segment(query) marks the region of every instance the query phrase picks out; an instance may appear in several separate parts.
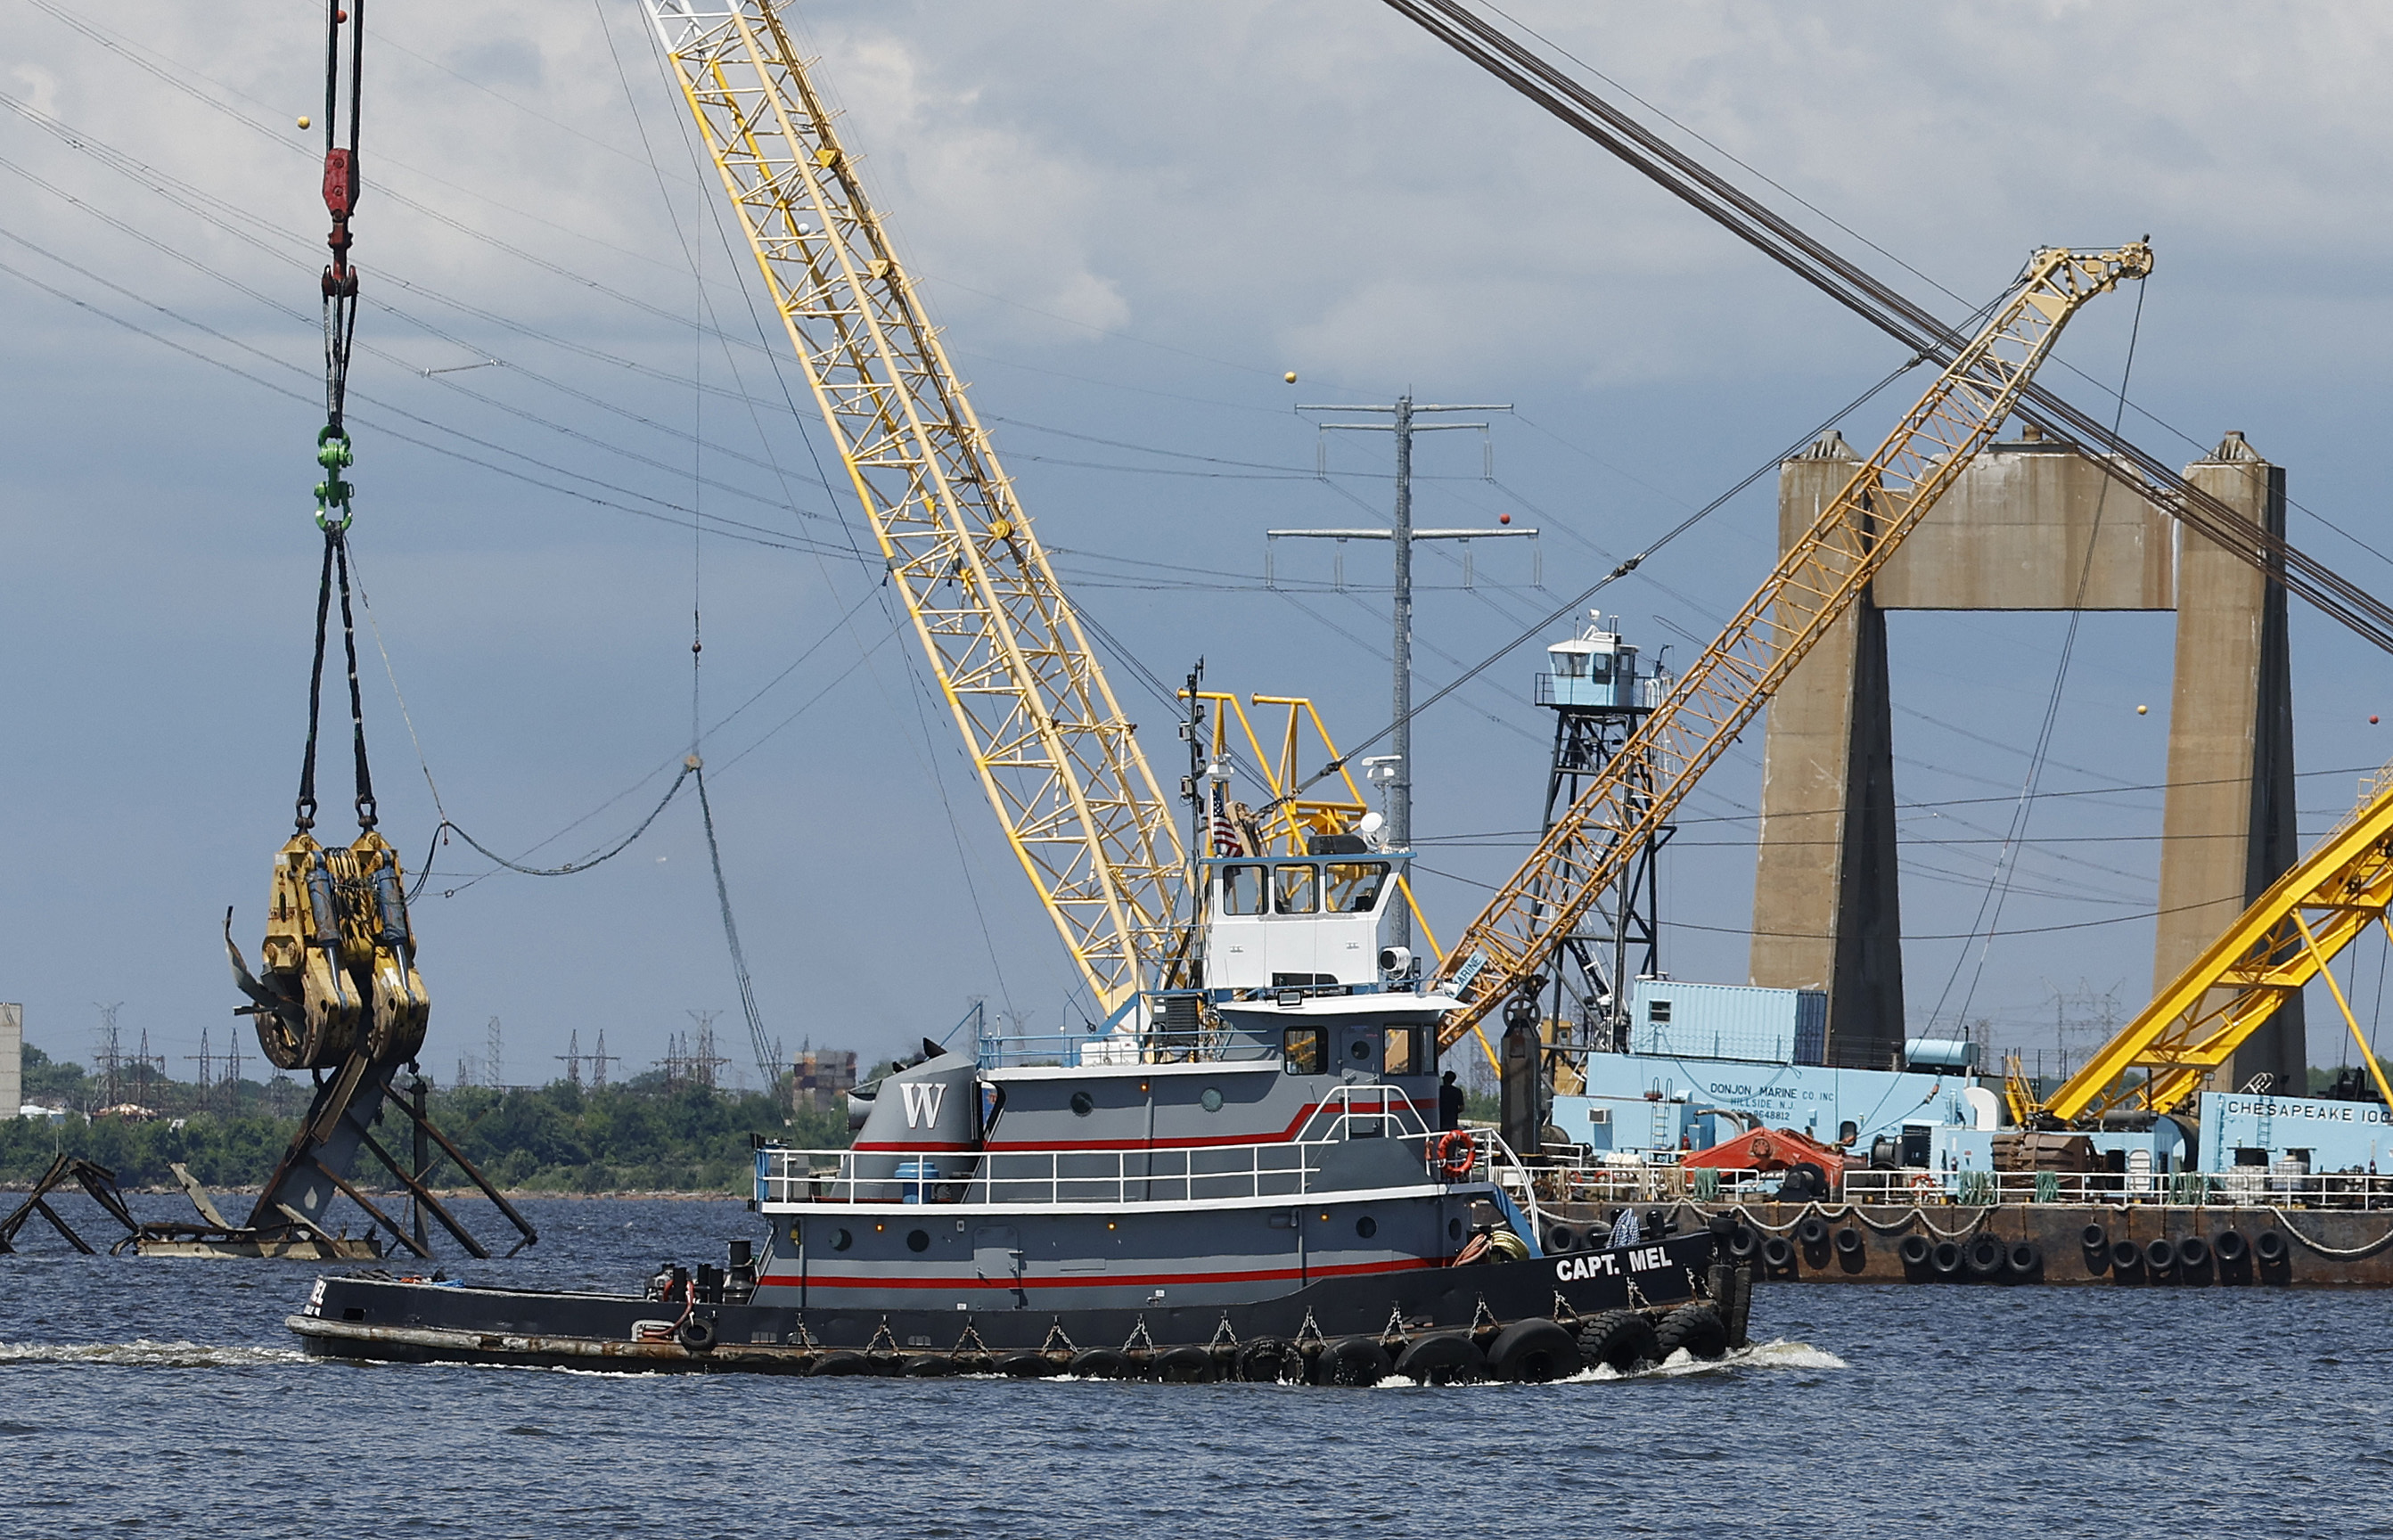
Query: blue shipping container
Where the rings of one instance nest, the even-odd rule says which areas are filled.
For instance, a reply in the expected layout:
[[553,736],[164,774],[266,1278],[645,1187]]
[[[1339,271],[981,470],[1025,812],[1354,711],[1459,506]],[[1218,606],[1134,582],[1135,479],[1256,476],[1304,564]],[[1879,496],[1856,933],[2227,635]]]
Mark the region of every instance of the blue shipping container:
[[1637,980],[1631,989],[1630,1052],[1815,1066],[1825,1063],[1825,992],[1695,983],[1656,978]]

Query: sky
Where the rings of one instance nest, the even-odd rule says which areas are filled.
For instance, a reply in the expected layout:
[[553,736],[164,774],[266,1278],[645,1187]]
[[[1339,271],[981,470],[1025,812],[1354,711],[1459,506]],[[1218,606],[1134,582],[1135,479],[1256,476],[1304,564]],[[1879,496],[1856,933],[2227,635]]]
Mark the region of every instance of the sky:
[[[1902,360],[1891,345],[1369,0],[820,2],[791,11],[877,200],[1072,596],[1108,635],[1107,668],[1167,788],[1181,769],[1159,681],[1314,698],[1342,744],[1388,720],[1385,548],[1282,544],[1265,584],[1266,529],[1383,522],[1392,489],[1383,437],[1321,433],[1300,402],[1503,402],[1420,449],[1421,524],[1536,527],[1538,540],[1423,551],[1416,688],[1442,685],[1786,448]],[[843,485],[634,0],[489,7],[383,0],[372,7],[357,257],[365,294],[351,398],[363,684],[383,827],[416,868],[441,817],[527,865],[579,864],[628,835],[663,794],[699,724],[730,898],[770,1036],[875,1058],[950,1030],[977,998],[1024,1034],[1078,1030],[1090,1006],[985,804]],[[179,1074],[239,1033],[221,927],[254,950],[300,761],[319,541],[310,521],[320,400],[319,139],[294,121],[320,108],[321,11],[286,0],[119,4],[0,3],[0,997],[24,1001],[30,1042],[88,1063],[101,1005]],[[2393,20],[2370,5],[1513,3],[1511,13],[1655,113],[1651,120],[1907,290],[1955,314],[1998,293],[2033,246],[2152,239],[2155,276],[2074,320],[2047,380],[2090,408],[2126,379],[2131,437],[2189,462],[2233,427],[2290,471],[2293,540],[2380,593],[2392,574],[2376,463],[2393,230],[2382,201],[2393,131],[2381,106]],[[1997,1044],[2052,1047],[2057,994],[2148,997],[2171,636],[2166,616],[2087,615],[2063,671],[2064,617],[1901,614],[1891,618],[1910,1009],[1920,1031],[1982,1017]],[[427,1068],[502,1078],[546,1080],[572,1045],[645,1069],[708,1011],[733,1075],[755,1079],[696,803],[685,793],[617,858],[569,878],[510,875],[455,841],[437,850],[414,916],[434,1010]],[[1416,822],[1430,923],[1451,936],[1528,848],[1552,724],[1530,700],[1533,641],[1418,721]],[[1664,870],[1665,968],[1680,978],[1745,979],[1759,735],[1696,789]],[[2292,625],[2304,838],[2331,825],[2393,744],[2383,659],[2299,607]],[[1768,570],[1775,525],[1768,476],[1602,596],[1633,642],[1689,659]],[[1968,941],[2030,776],[2043,792],[1992,936]],[[1924,382],[1914,377],[1840,421],[1849,441],[1874,443]],[[332,739],[320,833],[347,839],[347,757]],[[2363,1027],[2382,1000],[2384,946],[2346,959]],[[2312,1001],[2313,1060],[2337,1062],[2340,1024]],[[2059,726],[2040,768],[2029,750],[2057,687]]]

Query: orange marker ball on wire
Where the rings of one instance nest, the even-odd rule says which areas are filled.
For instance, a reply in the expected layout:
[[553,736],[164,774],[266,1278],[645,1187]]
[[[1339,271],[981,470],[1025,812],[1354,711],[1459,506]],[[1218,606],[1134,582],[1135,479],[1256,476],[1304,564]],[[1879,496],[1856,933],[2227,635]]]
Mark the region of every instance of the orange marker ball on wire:
[[2148,705],[2140,704],[2136,709],[2137,714],[2141,715],[2147,714],[2149,710]]
[[1511,516],[1508,513],[1499,513],[1498,517],[1499,524],[1508,526],[1511,521]]

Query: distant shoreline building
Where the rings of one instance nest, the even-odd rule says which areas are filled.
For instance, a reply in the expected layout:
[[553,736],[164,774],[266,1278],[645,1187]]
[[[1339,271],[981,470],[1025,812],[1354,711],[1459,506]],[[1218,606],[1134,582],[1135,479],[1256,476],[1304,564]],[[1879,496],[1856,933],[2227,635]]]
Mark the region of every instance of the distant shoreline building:
[[857,1083],[857,1054],[851,1051],[819,1051],[803,1050],[792,1064],[791,1109],[844,1115],[847,1093]]
[[0,1003],[0,1117],[14,1117],[19,1116],[22,1101],[22,1005],[16,1003]]

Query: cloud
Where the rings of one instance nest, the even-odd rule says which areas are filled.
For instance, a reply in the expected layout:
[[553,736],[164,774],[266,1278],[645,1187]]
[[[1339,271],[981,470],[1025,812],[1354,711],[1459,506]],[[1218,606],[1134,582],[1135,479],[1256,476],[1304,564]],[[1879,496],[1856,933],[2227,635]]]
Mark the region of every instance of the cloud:
[[[1342,737],[1378,726],[1385,703],[1380,594],[1260,593],[1262,529],[1358,516],[1307,470],[1314,444],[1286,387],[1520,401],[1495,437],[1503,488],[1537,507],[1554,591],[1596,562],[1561,525],[1619,555],[1681,516],[1895,361],[1886,342],[1370,0],[837,0],[801,16],[868,177],[1051,542],[1120,560],[1069,562],[1093,611],[1167,677],[1203,654],[1221,681],[1319,696]],[[359,252],[369,299],[359,371],[360,541],[400,674],[449,794],[511,849],[586,814],[687,742],[691,509],[719,522],[700,551],[709,701],[741,698],[871,594],[873,562],[778,328],[752,323],[746,266],[634,3],[509,8],[426,0],[377,8]],[[0,647],[29,660],[0,695],[20,730],[0,794],[44,813],[7,837],[11,869],[43,875],[3,907],[43,1024],[69,1021],[109,976],[167,1034],[227,1007],[211,918],[251,892],[283,826],[314,589],[315,278],[325,224],[303,112],[321,111],[315,18],[254,0],[76,8],[0,10],[0,88],[83,137],[0,112],[0,154],[59,191],[6,173],[5,262],[93,308],[3,276]],[[2393,24],[2368,5],[1583,5],[1523,0],[1509,9],[1750,168],[1735,174],[1887,275],[1907,261],[1975,304],[2006,281],[2033,244],[2152,235],[2161,254],[2138,350],[2138,395],[2205,441],[2231,424],[2296,467],[2296,494],[2369,529],[2373,469],[2349,451],[2374,431],[2386,291],[2385,78]],[[761,989],[791,1040],[894,1042],[1000,978],[1031,1020],[1062,1023],[1072,983],[931,697],[888,647],[853,674],[854,637],[785,685],[789,707],[830,692],[722,784],[735,891]],[[450,1025],[500,1012],[526,1048],[606,1016],[621,1049],[729,998],[711,888],[679,860],[543,888],[492,879],[448,903],[427,966]],[[1425,827],[1515,829],[1535,816],[1546,733],[1516,656],[1421,734]],[[1758,493],[1613,594],[1647,644],[1704,632],[1758,578],[1771,524]],[[1687,841],[1670,881],[1680,934],[1674,972],[1738,977],[1750,857]],[[1483,657],[1552,604],[1487,561],[1479,589],[1424,600],[1423,676]],[[2000,714],[2022,652],[1920,622],[1916,700]],[[1449,933],[1518,852],[1491,846],[1441,855],[1432,905]],[[2374,685],[2325,632],[2301,632],[2305,689],[2346,717]],[[369,704],[394,823],[429,829],[386,691]],[[2133,307],[2111,303],[2080,321],[2070,357],[2114,379]],[[1503,495],[1463,480],[1423,486],[1439,519],[1486,519]],[[1925,746],[1905,765],[1906,786],[1955,785],[1986,766]],[[2303,718],[2308,763],[2366,755],[2321,711]],[[2160,644],[2085,663],[2148,692]],[[104,311],[294,393],[284,397],[111,323]],[[2092,741],[2072,753],[2140,780],[2134,744]],[[1733,763],[1701,793],[1707,816],[1751,799]],[[145,871],[138,892],[68,873]],[[1385,481],[1336,483],[1377,509]],[[164,937],[130,961],[111,936]]]

